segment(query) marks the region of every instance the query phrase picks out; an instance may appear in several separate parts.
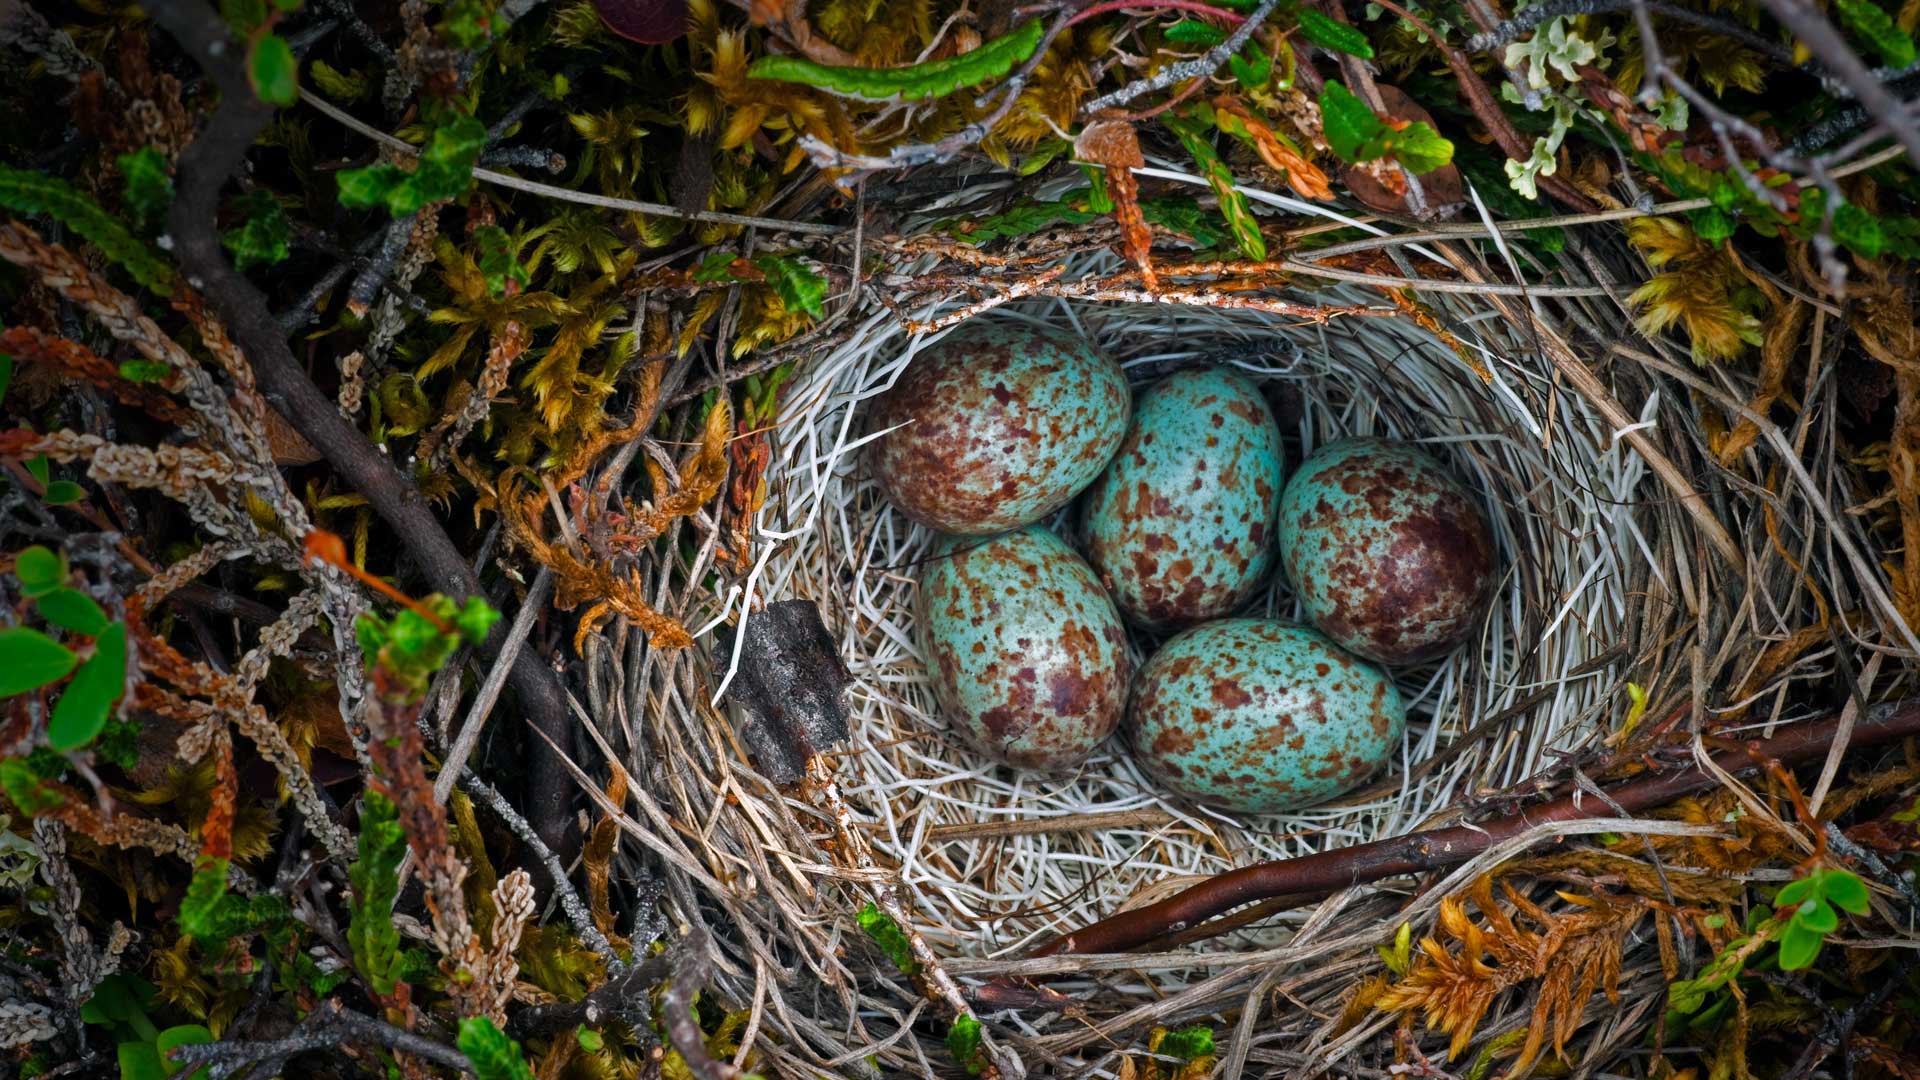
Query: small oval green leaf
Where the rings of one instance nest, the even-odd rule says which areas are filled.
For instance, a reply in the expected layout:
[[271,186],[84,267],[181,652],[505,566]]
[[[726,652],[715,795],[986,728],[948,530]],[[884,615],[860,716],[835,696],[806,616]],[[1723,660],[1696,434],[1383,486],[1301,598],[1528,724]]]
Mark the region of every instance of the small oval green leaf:
[[82,748],[98,736],[125,687],[127,653],[126,624],[117,622],[110,625],[96,640],[94,653],[80,668],[55,704],[48,726],[48,741],[56,750],[69,751]]
[[24,627],[0,628],[0,697],[15,695],[39,688],[57,681],[72,671],[79,660],[75,654],[40,631]]
[[287,41],[275,33],[264,33],[255,42],[249,56],[248,67],[249,80],[256,94],[263,102],[284,107],[294,105],[298,97],[297,75],[297,61]]
[[60,587],[66,576],[65,560],[61,555],[44,546],[34,545],[22,550],[16,555],[15,574],[21,584],[23,593],[29,598],[36,598]]
[[38,598],[37,607],[41,616],[53,625],[88,636],[97,636],[107,629],[110,621],[103,609],[90,597],[76,589],[64,586],[55,589]]
[[1823,900],[1809,899],[1797,907],[1792,923],[1807,931],[1822,935],[1832,932],[1838,928],[1839,923],[1838,916],[1833,907]]
[[1822,935],[1790,923],[1782,934],[1779,947],[1779,961],[1781,969],[1790,971],[1803,969],[1811,965],[1823,943]]
[[54,480],[46,485],[43,502],[51,506],[60,506],[72,504],[85,498],[85,491],[76,482],[65,480]]
[[1865,914],[1869,909],[1869,894],[1864,882],[1856,875],[1846,870],[1834,870],[1822,875],[1820,883],[1820,894],[1832,904],[1855,914]]

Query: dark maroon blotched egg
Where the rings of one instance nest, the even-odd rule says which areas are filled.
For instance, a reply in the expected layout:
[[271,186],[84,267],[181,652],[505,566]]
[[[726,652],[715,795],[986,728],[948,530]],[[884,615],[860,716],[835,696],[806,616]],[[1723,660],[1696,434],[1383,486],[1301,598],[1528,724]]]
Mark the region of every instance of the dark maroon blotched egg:
[[1340,441],[1316,451],[1295,472],[1282,494],[1278,527],[1281,559],[1309,619],[1335,642],[1362,657],[1390,664],[1418,663],[1448,653],[1471,635],[1490,606],[1497,579],[1497,559],[1491,528],[1478,500],[1433,457],[1408,443],[1369,438]]
[[1037,526],[990,538],[943,536],[921,575],[916,623],[937,700],[948,720],[991,757],[1012,765],[1043,770],[1066,770],[1087,758],[1120,723],[1133,667],[1119,615],[1084,561],[1059,538]]
[[1127,384],[1118,366],[1081,341],[1004,320],[974,320],[921,352],[875,407],[875,424],[890,431],[876,441],[870,459],[877,480],[895,506],[912,519],[949,534],[990,535],[1033,523],[1064,506],[1101,473],[1127,430],[1131,407]]

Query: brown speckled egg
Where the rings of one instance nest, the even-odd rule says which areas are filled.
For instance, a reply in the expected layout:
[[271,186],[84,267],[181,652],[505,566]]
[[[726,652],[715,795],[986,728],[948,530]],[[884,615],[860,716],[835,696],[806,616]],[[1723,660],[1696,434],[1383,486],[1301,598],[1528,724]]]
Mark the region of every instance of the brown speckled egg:
[[1363,657],[1390,664],[1408,664],[1433,659],[1454,649],[1471,635],[1490,606],[1498,575],[1492,530],[1478,500],[1435,459],[1409,443],[1367,438],[1341,441],[1318,450],[1300,465],[1283,492],[1278,520],[1281,560],[1309,619],[1339,645]]
[[1037,526],[991,538],[943,537],[921,575],[916,624],[936,696],[945,717],[986,754],[1011,765],[1042,770],[1066,770],[1086,759],[1120,723],[1133,668],[1119,615],[1083,560],[1059,538]]
[[874,474],[888,497],[908,517],[945,533],[987,536],[1030,524],[1063,507],[1098,476],[1118,446],[1128,426],[1132,402],[1120,368],[1083,342],[1006,320],[974,320],[920,353],[874,408],[878,429],[896,428],[876,441],[870,456]]
[[1376,773],[1398,747],[1405,724],[1404,704],[1392,682],[1374,666],[1351,656],[1311,628],[1273,620],[1238,618],[1209,622],[1170,639],[1140,671],[1129,712],[1126,734],[1140,768],[1161,785],[1201,802],[1245,812],[1280,812],[1309,806],[1353,789]]

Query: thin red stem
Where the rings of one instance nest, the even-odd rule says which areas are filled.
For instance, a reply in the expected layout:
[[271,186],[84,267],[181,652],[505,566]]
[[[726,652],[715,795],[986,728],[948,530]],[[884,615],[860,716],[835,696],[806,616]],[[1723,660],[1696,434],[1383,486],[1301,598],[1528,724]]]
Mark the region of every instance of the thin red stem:
[[1193,0],[1105,0],[1082,11],[1070,18],[1066,25],[1071,26],[1099,15],[1120,11],[1147,10],[1176,10],[1190,12],[1233,27],[1238,27],[1246,18],[1237,13]]

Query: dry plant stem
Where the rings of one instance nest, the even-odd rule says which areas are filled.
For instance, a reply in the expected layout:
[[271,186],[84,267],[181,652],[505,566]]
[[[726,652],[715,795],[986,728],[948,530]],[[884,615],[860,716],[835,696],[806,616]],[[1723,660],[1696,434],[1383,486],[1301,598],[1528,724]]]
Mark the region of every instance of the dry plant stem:
[[552,577],[550,569],[543,567],[536,576],[502,643],[501,651],[469,708],[468,713],[448,752],[434,784],[435,801],[444,805],[455,782],[462,774],[511,669],[522,651],[534,621],[544,609],[550,593]]
[[[209,298],[250,360],[264,396],[383,517],[422,565],[435,589],[456,596],[481,595],[479,581],[414,485],[345,420],[305,374],[262,295],[228,263],[215,225],[220,191],[274,111],[254,97],[247,74],[238,61],[247,54],[209,7],[194,0],[151,0],[147,9],[220,87],[222,99],[210,122],[178,159],[178,194],[168,214],[168,229],[176,253],[193,286]],[[544,747],[530,749],[529,801],[532,824],[551,847],[564,846],[571,790],[565,774]],[[564,702],[555,675],[529,653],[513,666],[513,680],[532,723],[562,739],[571,737]],[[483,656],[498,655],[497,634],[483,648]]]
[[[868,873],[875,906],[907,936],[911,956],[919,964],[925,991],[955,1018],[973,1015],[966,995],[916,928],[894,876],[880,869],[874,859],[865,833],[854,826],[851,811],[840,794],[831,764],[825,756],[816,753],[807,759],[807,787],[832,816],[838,841],[837,851],[848,867]],[[981,1036],[981,1048],[1002,1077],[1015,1078],[1025,1075],[1024,1066],[1010,1050],[999,1047],[983,1029]]]
[[[1492,822],[1425,831],[1287,860],[1257,864],[1221,874],[1159,903],[1122,913],[1036,947],[1028,956],[1122,952],[1188,929],[1242,905],[1281,895],[1323,895],[1350,886],[1457,865],[1498,844],[1544,824],[1592,816],[1592,808],[1579,792]],[[1800,723],[1777,736],[1713,755],[1714,764],[1734,775],[1756,771],[1766,759],[1790,767],[1822,758],[1838,724],[1837,717]],[[1641,812],[1713,786],[1716,778],[1706,768],[1692,766],[1672,772],[1646,776],[1611,787],[1606,793],[1627,813]],[[1920,734],[1920,699],[1880,706],[1856,724],[1852,740],[1856,746],[1870,746]]]
[[1906,107],[1845,42],[1830,21],[1805,0],[1763,0],[1764,6],[1830,70],[1838,81],[1852,91],[1859,104],[1874,121],[1885,129],[1915,163],[1920,163],[1920,128],[1907,113]]
[[[1540,0],[1491,28],[1468,39],[1464,48],[1470,52],[1487,52],[1505,45],[1558,16],[1590,15],[1627,10],[1635,6],[1635,0]],[[1796,66],[1790,50],[1732,20],[1692,10],[1664,0],[1645,0],[1648,10],[1663,17],[1700,27],[1729,38],[1788,67]]]
[[1123,106],[1139,97],[1190,79],[1209,77],[1240,50],[1278,5],[1278,0],[1265,0],[1245,18],[1234,32],[1198,59],[1167,65],[1151,76],[1134,82],[1086,103],[1079,112],[1082,117],[1093,117],[1105,109]]
[[207,1065],[216,1077],[231,1075],[239,1066],[260,1061],[284,1061],[298,1054],[316,1051],[336,1051],[343,1042],[355,1042],[387,1048],[468,1073],[474,1072],[468,1058],[458,1050],[390,1024],[345,1009],[337,1000],[329,1000],[305,1020],[296,1034],[281,1040],[254,1042],[232,1040],[180,1046],[171,1053],[172,1060],[184,1066]]

